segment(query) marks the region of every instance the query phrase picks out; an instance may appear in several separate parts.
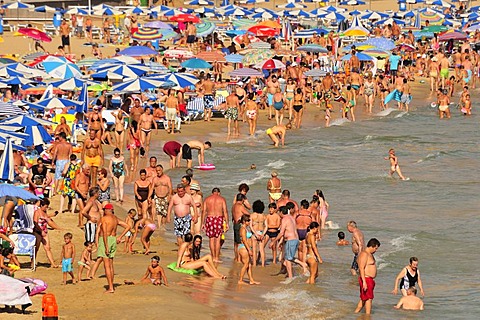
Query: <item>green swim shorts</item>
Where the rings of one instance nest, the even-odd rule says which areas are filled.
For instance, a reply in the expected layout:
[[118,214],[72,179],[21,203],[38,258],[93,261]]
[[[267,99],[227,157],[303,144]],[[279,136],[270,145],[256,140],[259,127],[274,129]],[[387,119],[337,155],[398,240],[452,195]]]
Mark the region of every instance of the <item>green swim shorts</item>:
[[441,69],[440,73],[441,77],[447,79],[449,75],[449,69],[447,68],[445,69]]
[[108,236],[107,239],[109,251],[108,257],[106,254],[106,248],[104,242],[103,237],[99,237],[99,240],[97,253],[97,257],[108,258],[106,257],[113,259],[115,255],[117,248],[116,236]]

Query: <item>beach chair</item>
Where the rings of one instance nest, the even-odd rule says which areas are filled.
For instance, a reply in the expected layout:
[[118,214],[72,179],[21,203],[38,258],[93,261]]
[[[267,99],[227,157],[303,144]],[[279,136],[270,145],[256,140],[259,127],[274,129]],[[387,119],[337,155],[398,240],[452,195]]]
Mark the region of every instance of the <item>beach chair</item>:
[[44,28],[44,32],[51,36],[55,36],[57,34],[57,30],[53,24],[45,24],[43,30]]
[[32,266],[32,270],[36,270],[36,260],[35,256],[36,242],[36,237],[32,234],[11,234],[10,239],[15,243],[14,254],[17,256],[30,256],[32,262],[33,262]]
[[102,33],[100,28],[98,27],[93,27],[92,30],[92,39],[100,39],[98,40],[102,39]]
[[4,20],[3,23],[3,32],[7,32],[6,31],[10,32],[14,31],[14,26],[13,26],[9,24]]

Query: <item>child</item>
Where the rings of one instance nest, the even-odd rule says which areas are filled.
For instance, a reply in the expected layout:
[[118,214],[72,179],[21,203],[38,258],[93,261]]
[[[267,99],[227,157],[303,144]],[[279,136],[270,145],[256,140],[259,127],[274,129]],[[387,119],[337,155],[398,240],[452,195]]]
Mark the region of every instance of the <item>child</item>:
[[[133,251],[133,239],[135,239],[131,236],[134,234],[130,231],[128,231],[125,235],[125,241],[124,252],[127,253],[132,253]],[[130,228],[130,230],[134,230],[135,220],[135,216],[137,215],[137,211],[134,209],[130,209],[127,214],[127,216],[125,220],[125,222]]]
[[13,248],[11,247],[7,247],[9,248],[5,248],[1,251],[0,260],[0,274],[13,277],[14,276],[14,272],[20,270],[20,265],[18,260],[14,254],[13,253]]
[[[162,284],[162,280],[165,286],[168,286],[168,283],[164,269],[159,265],[160,260],[160,256],[153,256],[151,259],[151,265],[147,267],[147,269],[144,275],[137,284],[143,284],[150,283],[156,286]],[[136,284],[132,281],[125,280],[124,283],[128,285],[132,285]]]
[[337,235],[338,235],[338,239],[339,239],[336,243],[337,246],[346,246],[350,244],[351,243],[347,240],[345,240],[345,233],[340,231]]
[[401,180],[406,180],[406,179],[402,174],[401,170],[398,164],[398,159],[395,154],[395,150],[393,148],[389,150],[389,157],[385,158],[385,160],[390,160],[390,169],[389,173],[392,178],[394,176],[392,175],[396,172],[399,176]]
[[66,285],[67,275],[68,274],[70,275],[74,284],[77,282],[74,276],[73,271],[73,263],[75,256],[75,245],[71,242],[73,237],[72,233],[66,233],[64,236],[64,240],[65,244],[62,247],[61,259],[62,259],[63,284]]
[[145,217],[136,222],[135,225],[135,231],[132,238],[131,242],[132,248],[135,241],[136,237],[139,232],[139,227],[142,227],[141,240],[141,242],[145,250],[144,254],[147,255],[150,253],[150,239],[156,228],[155,222]]
[[78,261],[79,268],[78,275],[78,280],[81,281],[82,279],[83,268],[88,269],[87,276],[88,279],[92,279],[91,272],[91,266],[93,266],[94,262],[92,258],[93,242],[86,241],[84,244],[85,247],[80,259],[80,261]]
[[263,243],[264,248],[266,247],[269,241],[271,241],[269,248],[273,249],[272,250],[273,260],[273,264],[276,264],[277,260],[277,243],[278,241],[277,236],[278,236],[281,223],[281,219],[277,212],[277,207],[275,203],[271,203],[268,205],[269,213],[266,218],[264,223],[265,225]]

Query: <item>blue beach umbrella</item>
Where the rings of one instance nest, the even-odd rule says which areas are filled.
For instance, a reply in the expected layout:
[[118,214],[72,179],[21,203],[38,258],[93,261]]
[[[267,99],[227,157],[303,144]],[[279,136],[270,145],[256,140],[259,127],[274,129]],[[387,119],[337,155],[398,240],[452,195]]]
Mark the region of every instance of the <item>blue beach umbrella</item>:
[[321,28],[315,28],[313,29],[307,29],[298,31],[292,36],[295,38],[312,38],[314,34],[321,35],[322,32],[325,35],[329,33],[329,30]]
[[167,81],[173,82],[176,85],[183,88],[191,86],[194,86],[199,80],[197,77],[192,74],[186,73],[173,73],[167,75],[160,79]]
[[80,78],[68,78],[70,79],[66,79],[57,81],[53,81],[48,84],[50,84],[54,87],[63,90],[73,91],[74,89],[82,87],[82,85],[86,82],[88,82],[88,80]]
[[373,12],[370,12],[361,16],[361,19],[368,20],[376,20],[385,19],[389,17],[389,15],[381,12],[371,11]]
[[349,15],[354,16],[361,15],[359,14],[363,13],[357,10],[355,10],[351,12],[350,11]]
[[64,79],[76,77],[81,77],[81,73],[79,69],[75,64],[68,61],[65,57],[49,56],[42,63],[45,70],[48,74],[55,78],[60,79]]
[[2,82],[9,85],[23,85],[35,82],[35,81],[25,78],[17,76],[15,76],[3,80]]
[[30,9],[34,8],[34,5],[28,4],[22,3],[24,2],[17,1],[15,2],[11,2],[13,3],[6,4],[2,6],[5,9]]
[[[372,61],[373,59],[373,57],[366,54],[360,53],[362,52],[358,52],[357,51],[356,56],[360,61]],[[353,56],[350,54],[349,54],[342,57],[342,61],[346,61],[351,59],[350,58]]]
[[41,13],[54,12],[58,10],[56,8],[45,5],[37,7],[33,10],[36,12],[43,12]]
[[356,0],[350,0],[346,1],[340,2],[341,5],[358,6],[356,5],[365,5],[365,2],[364,1]]
[[139,76],[141,76],[145,74],[149,71],[149,68],[144,65],[140,64],[136,64],[138,65],[124,65],[110,66],[103,68],[98,69],[99,74],[100,73],[104,72],[108,72],[112,74],[119,75],[125,78],[135,78]]
[[45,99],[46,100],[37,101],[35,104],[43,107],[49,109],[50,109],[54,108],[59,109],[67,107],[76,106],[82,104],[77,101],[66,99],[54,97],[53,98]]
[[290,2],[289,3],[278,5],[277,6],[278,8],[287,9],[301,9],[306,8],[306,6],[298,3]]
[[140,15],[145,13],[147,12],[140,7],[136,6],[136,7],[129,9],[125,11],[127,13],[136,14]]
[[213,67],[211,64],[206,61],[202,59],[194,58],[192,58],[181,63],[181,66],[190,69],[209,69]]
[[0,76],[5,77],[25,77],[28,75],[24,73],[16,70],[7,66],[6,67],[0,68]]
[[0,102],[0,117],[11,116],[13,116],[24,113],[20,108],[12,103],[4,102]]
[[275,19],[279,17],[279,15],[275,13],[267,12],[269,11],[265,11],[263,12],[259,12],[252,15],[251,14],[251,18],[256,19]]
[[119,55],[131,56],[133,57],[138,56],[142,56],[157,55],[158,53],[154,50],[148,47],[144,46],[131,46],[118,52]]
[[192,6],[200,6],[198,5],[206,6],[204,5],[211,6],[215,3],[207,0],[193,0],[191,1],[185,1],[184,4]]
[[11,138],[6,138],[5,147],[3,152],[0,158],[0,179],[3,180],[13,181],[14,179],[14,166],[15,164],[13,156],[13,151]]
[[32,193],[20,187],[14,186],[16,185],[9,184],[3,183],[5,184],[0,184],[0,198],[3,197],[10,196],[19,199],[31,201],[32,200],[38,200],[38,197],[36,196]]
[[132,79],[118,84],[113,86],[112,90],[115,91],[138,92],[142,92],[148,89],[155,89],[164,86],[165,82],[160,80],[145,78],[138,78],[136,79]]
[[364,42],[361,44],[366,44],[371,45],[379,49],[384,50],[388,50],[386,51],[392,50],[395,48],[395,44],[394,41],[391,40],[386,38],[380,37],[376,37],[374,38],[370,38],[368,39]]
[[346,16],[338,12],[331,12],[323,15],[321,15],[318,17],[324,18],[328,20],[331,20],[342,21],[346,19]]
[[83,83],[82,85],[82,89],[79,95],[78,100],[81,104],[80,104],[77,106],[75,111],[78,113],[87,113],[88,111],[88,87],[87,83]]
[[197,30],[197,36],[202,37],[208,36],[209,35],[215,31],[216,27],[215,23],[211,22],[204,22],[195,25]]
[[0,121],[0,126],[8,125],[20,127],[32,126],[41,125],[51,125],[55,124],[53,122],[38,118],[35,118],[28,115],[18,115],[13,117]]
[[226,61],[230,63],[242,63],[243,57],[243,55],[237,54],[230,54],[225,56]]

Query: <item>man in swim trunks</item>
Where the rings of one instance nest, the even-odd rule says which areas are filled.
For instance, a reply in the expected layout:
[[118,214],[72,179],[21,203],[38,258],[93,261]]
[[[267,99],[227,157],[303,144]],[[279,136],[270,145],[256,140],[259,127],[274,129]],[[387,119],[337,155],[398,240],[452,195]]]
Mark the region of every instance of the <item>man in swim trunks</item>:
[[165,103],[166,105],[166,116],[168,129],[167,132],[171,134],[174,134],[175,128],[176,118],[180,116],[179,103],[178,99],[175,95],[175,91],[173,89],[169,89],[168,92],[168,97]]
[[450,103],[450,99],[446,91],[444,90],[438,90],[438,94],[437,103],[439,114],[439,118],[442,119],[447,116],[448,120],[451,116],[449,108]]
[[268,81],[267,84],[267,98],[269,109],[269,115],[268,119],[271,120],[272,118],[272,111],[274,100],[273,102],[273,97],[277,91],[278,88],[280,88],[280,85],[277,79],[276,75],[272,75]]
[[250,215],[250,212],[246,208],[244,204],[246,197],[243,193],[238,193],[235,200],[236,200],[231,209],[232,213],[232,217],[234,229],[234,251],[235,261],[239,262],[240,258],[238,254],[238,247],[242,242],[240,235],[241,219],[243,215]]
[[[174,213],[174,233],[177,238],[177,244],[180,245],[183,243],[183,236],[191,232],[192,224],[192,219],[195,224],[199,218],[195,203],[191,195],[186,193],[185,186],[182,184],[177,184],[177,193],[170,198],[167,213],[167,223],[171,222],[172,209]],[[190,209],[192,209],[194,213],[193,218],[190,213]]]
[[303,267],[304,271],[304,275],[308,271],[306,263],[303,262],[295,258],[296,254],[299,244],[299,240],[296,228],[295,220],[293,216],[295,213],[293,210],[289,215],[286,207],[281,207],[280,210],[282,220],[281,225],[280,231],[278,235],[279,239],[283,237],[285,241],[284,248],[284,260],[283,265],[286,267],[288,278],[291,279],[293,278],[292,262],[299,264]]
[[197,30],[193,22],[187,22],[186,34],[187,38],[186,40],[189,50],[193,51],[195,40],[196,40]]
[[[220,262],[221,236],[224,232],[227,232],[229,228],[228,211],[225,198],[221,196],[219,188],[214,188],[211,195],[206,198],[203,204],[202,223],[202,228],[209,239],[210,249],[213,260],[213,262]],[[224,228],[224,222],[225,224],[225,231]]]
[[[113,259],[115,256],[117,245],[122,237],[130,230],[130,227],[123,221],[114,216],[113,205],[109,203],[104,206],[104,215],[100,220],[99,226],[100,228],[98,235],[97,252],[97,257],[103,259],[106,278],[107,278],[108,288],[105,293],[114,293],[114,288],[113,284],[114,278],[114,272]],[[117,238],[116,233],[118,225],[119,225],[125,229],[121,236]]]
[[96,137],[96,132],[92,128],[89,132],[89,136],[84,142],[84,146],[82,150],[81,161],[81,166],[86,163],[90,168],[91,176],[90,174],[91,181],[90,186],[97,186],[97,172],[98,168],[103,166],[104,160],[104,156],[102,147],[100,139]]
[[215,98],[215,84],[211,79],[211,75],[207,73],[206,78],[201,86],[201,89],[203,90],[204,98],[203,96],[205,111],[204,121],[210,121],[212,116],[212,110],[214,106]]
[[270,203],[268,207],[269,209],[269,213],[266,218],[265,223],[265,228],[263,233],[265,236],[262,243],[265,248],[269,241],[271,241],[270,248],[272,249],[273,263],[276,264],[277,258],[278,236],[280,228],[281,223],[281,219],[277,212],[277,205],[274,203]]
[[449,61],[447,57],[442,53],[439,53],[440,57],[441,55],[440,64],[440,68],[441,86],[444,90],[445,88],[445,82],[447,78],[448,80],[449,74]]
[[145,107],[144,112],[140,117],[139,127],[140,129],[140,138],[141,144],[145,149],[145,156],[148,156],[150,147],[151,135],[152,128],[155,128],[155,133],[157,136],[158,132],[158,127],[149,107]]
[[180,162],[182,158],[182,145],[176,141],[167,141],[163,146],[163,152],[165,152],[170,158],[170,169],[174,169],[175,168],[180,167]]
[[199,166],[203,165],[205,162],[204,154],[205,150],[207,150],[212,147],[211,142],[207,141],[203,143],[197,140],[192,140],[183,145],[181,153],[182,153],[182,158],[186,160],[187,162],[187,167],[190,168],[192,167],[192,149],[194,149],[198,150],[198,162]]
[[99,187],[95,186],[89,190],[89,199],[86,201],[85,206],[81,212],[80,211],[81,215],[87,219],[87,222],[84,227],[85,241],[91,242],[95,242],[95,239],[97,231],[97,225],[103,214],[102,209],[102,204],[98,201],[99,193]]
[[282,193],[281,192],[281,181],[278,177],[278,173],[276,171],[272,171],[271,174],[271,179],[268,180],[267,185],[267,189],[269,193],[269,197],[270,203],[278,201],[281,197]]
[[359,253],[358,260],[358,264],[360,275],[358,279],[360,287],[360,299],[354,312],[358,313],[365,307],[365,314],[371,314],[372,302],[374,298],[375,278],[377,273],[376,262],[373,255],[378,249],[381,243],[375,238],[373,238],[368,241],[366,249]]
[[298,203],[292,199],[291,198],[291,194],[289,190],[286,189],[282,191],[281,198],[276,202],[277,206],[277,208],[280,208],[281,206],[285,206],[289,203],[292,203],[296,212],[298,212],[299,208]]
[[359,254],[364,248],[365,247],[364,242],[364,238],[363,234],[357,227],[357,226],[356,222],[352,220],[348,222],[347,226],[347,230],[351,233],[352,233],[352,251],[354,254],[354,256],[350,271],[353,276],[357,275],[357,273],[359,270],[358,261],[357,263],[357,258]]
[[62,45],[64,48],[68,47],[68,53],[71,54],[70,35],[71,28],[66,19],[63,19],[59,29],[61,29],[60,30]]
[[58,133],[59,141],[56,145],[54,151],[52,162],[55,163],[55,193],[59,192],[60,185],[60,181],[63,180],[63,174],[65,167],[68,163],[72,152],[72,145],[66,141],[66,136],[65,132]]
[[165,225],[167,217],[168,211],[169,202],[170,198],[173,193],[172,183],[170,177],[164,174],[162,165],[158,164],[156,167],[156,176],[152,179],[152,183],[154,188],[154,205],[152,209],[152,216],[157,216],[158,227]]
[[408,79],[404,77],[402,87],[401,93],[402,91],[402,94],[400,102],[400,110],[402,110],[404,106],[407,113],[409,110],[409,104],[412,98],[411,95],[411,89],[409,84],[408,83]]

